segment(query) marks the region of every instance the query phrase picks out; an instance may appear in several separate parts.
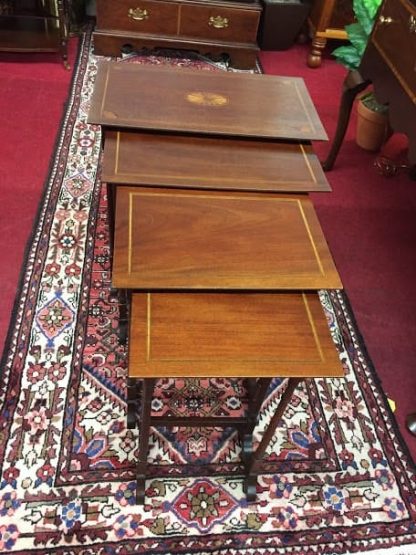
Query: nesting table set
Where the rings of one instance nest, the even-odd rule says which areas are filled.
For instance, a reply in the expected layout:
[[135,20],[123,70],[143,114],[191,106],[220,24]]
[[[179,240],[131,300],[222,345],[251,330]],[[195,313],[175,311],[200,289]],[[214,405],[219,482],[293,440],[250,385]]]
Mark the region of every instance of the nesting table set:
[[[128,425],[139,427],[139,448],[137,466],[137,502],[144,501],[150,426],[236,427],[241,441],[245,491],[249,502],[255,499],[260,462],[297,384],[308,378],[344,376],[316,290],[343,287],[307,192],[331,190],[309,141],[327,138],[301,78],[277,77],[103,61],[99,68],[88,121],[104,126],[102,179],[108,186],[113,288],[128,292]],[[217,378],[243,378],[249,395],[247,413],[242,417],[154,416],[150,407],[156,380],[164,378]],[[253,449],[253,430],[273,376],[287,378],[287,386],[257,448]]]

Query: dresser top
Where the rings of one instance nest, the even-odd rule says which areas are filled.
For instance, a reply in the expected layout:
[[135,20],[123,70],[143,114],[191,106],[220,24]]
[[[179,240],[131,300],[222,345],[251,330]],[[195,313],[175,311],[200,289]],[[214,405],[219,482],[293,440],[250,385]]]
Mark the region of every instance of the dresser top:
[[135,63],[103,62],[99,67],[88,122],[111,127],[219,135],[281,139],[313,140],[328,139],[303,80],[296,77],[281,77],[253,74],[216,71],[193,70],[182,68],[163,68],[159,66],[148,66]]

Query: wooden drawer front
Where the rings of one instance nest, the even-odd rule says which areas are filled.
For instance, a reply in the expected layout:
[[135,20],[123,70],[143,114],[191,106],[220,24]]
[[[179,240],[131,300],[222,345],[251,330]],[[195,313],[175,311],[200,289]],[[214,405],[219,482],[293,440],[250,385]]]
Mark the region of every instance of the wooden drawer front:
[[374,31],[373,42],[376,46],[385,60],[401,83],[409,96],[416,103],[416,8],[406,0],[387,0],[380,14]]
[[177,30],[178,10],[178,5],[174,3],[169,2],[146,0],[123,0],[116,2],[110,2],[107,0],[97,0],[97,29],[104,30],[114,29],[140,33],[153,33],[176,34]]
[[179,31],[182,36],[196,37],[204,39],[210,39],[246,43],[252,43],[256,40],[260,11],[228,8],[211,6],[183,5],[180,9],[180,18]]

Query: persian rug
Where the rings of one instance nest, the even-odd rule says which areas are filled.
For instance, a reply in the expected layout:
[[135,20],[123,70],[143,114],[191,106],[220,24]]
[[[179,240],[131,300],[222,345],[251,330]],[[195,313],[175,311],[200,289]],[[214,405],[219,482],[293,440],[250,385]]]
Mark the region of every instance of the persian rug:
[[[22,279],[22,285],[2,366],[0,440],[0,551],[24,554],[112,554],[149,553],[188,555],[261,555],[375,553],[410,555],[416,553],[416,505],[414,468],[396,429],[385,398],[359,336],[348,302],[342,291],[320,292],[321,301],[345,370],[345,379],[313,380],[298,388],[264,459],[258,482],[257,503],[247,504],[242,489],[239,442],[233,429],[153,429],[149,454],[150,471],[144,507],[135,505],[134,461],[138,442],[137,431],[126,429],[126,352],[118,337],[118,303],[110,296],[110,264],[108,247],[105,188],[100,183],[100,126],[87,124],[87,115],[99,59],[91,54],[89,35],[82,42],[67,108]],[[160,415],[164,409],[178,413],[235,414],[244,409],[240,381],[217,379],[208,381],[160,380],[152,410]],[[135,57],[134,62],[196,67],[204,71],[219,71],[218,66],[203,60],[144,56]],[[276,377],[264,403],[256,431],[256,442],[276,407],[285,384]]]

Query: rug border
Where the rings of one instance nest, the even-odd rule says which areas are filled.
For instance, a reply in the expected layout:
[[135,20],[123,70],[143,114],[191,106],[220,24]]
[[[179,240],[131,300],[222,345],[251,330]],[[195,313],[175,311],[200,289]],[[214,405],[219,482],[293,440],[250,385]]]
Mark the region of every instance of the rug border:
[[387,414],[391,419],[393,431],[394,431],[405,456],[407,456],[408,462],[414,472],[416,472],[416,462],[413,458],[409,448],[399,427],[399,425],[395,415],[391,408],[387,395],[384,390],[381,378],[378,374],[374,364],[366,346],[364,338],[359,326],[350,301],[345,289],[339,290],[339,294],[345,303],[347,309],[356,335],[358,344],[361,351],[366,360],[369,372],[370,372],[375,386],[379,389],[383,403],[383,407]]

